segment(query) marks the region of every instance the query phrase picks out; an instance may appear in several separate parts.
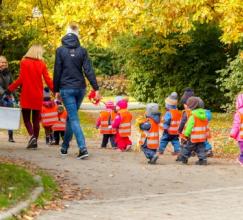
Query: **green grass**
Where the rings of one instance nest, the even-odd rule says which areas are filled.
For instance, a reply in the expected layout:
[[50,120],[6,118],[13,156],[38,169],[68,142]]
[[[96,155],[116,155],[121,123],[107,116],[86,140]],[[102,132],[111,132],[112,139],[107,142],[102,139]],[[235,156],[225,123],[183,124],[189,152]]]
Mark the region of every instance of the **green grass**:
[[38,206],[43,207],[46,203],[47,202],[52,200],[57,197],[58,197],[59,192],[59,188],[58,185],[52,176],[43,171],[39,171],[38,170],[37,175],[41,176],[43,185],[44,191],[41,195],[36,201],[35,204]]
[[10,164],[6,164],[0,163],[0,210],[5,209],[15,204],[19,201],[24,199],[30,194],[33,189],[37,184],[30,173],[23,168],[16,165]]
[[83,130],[84,134],[86,138],[92,138],[98,135],[98,130],[95,128],[96,124],[96,116],[99,116],[92,113],[83,111],[79,111],[79,115],[81,126]]

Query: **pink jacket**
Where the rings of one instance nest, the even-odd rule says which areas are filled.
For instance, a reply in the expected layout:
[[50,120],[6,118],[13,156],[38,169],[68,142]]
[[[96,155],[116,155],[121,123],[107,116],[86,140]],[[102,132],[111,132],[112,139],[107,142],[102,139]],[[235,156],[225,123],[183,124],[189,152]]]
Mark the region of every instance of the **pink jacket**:
[[240,114],[243,114],[243,94],[242,94],[238,95],[238,96],[236,100],[236,112],[234,116],[233,125],[230,133],[230,137],[231,137],[238,141],[243,141],[242,137],[241,139],[240,136],[240,131],[241,121]]

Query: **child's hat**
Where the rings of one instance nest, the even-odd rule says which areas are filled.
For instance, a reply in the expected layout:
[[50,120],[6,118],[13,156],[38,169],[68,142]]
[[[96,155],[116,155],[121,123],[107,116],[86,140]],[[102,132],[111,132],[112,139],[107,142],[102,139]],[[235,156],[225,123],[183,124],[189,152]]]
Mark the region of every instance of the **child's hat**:
[[43,93],[43,97],[46,98],[50,98],[51,94],[50,93],[50,89],[47,87],[45,87]]
[[178,94],[176,92],[172,92],[165,100],[165,104],[167,105],[176,106],[178,102]]
[[147,116],[151,116],[151,115],[159,112],[159,105],[155,103],[148,103],[146,106],[146,114]]
[[185,89],[180,101],[182,105],[183,104],[186,104],[187,100],[191,97],[194,96],[194,92],[193,89],[189,88],[187,88]]
[[189,109],[193,110],[199,107],[199,105],[200,101],[198,97],[191,97],[187,100],[186,105],[187,105]]
[[105,103],[106,109],[111,109],[112,111],[115,107],[114,103],[112,102],[114,101],[108,101]]
[[203,100],[199,97],[196,97],[199,99],[199,103],[198,107],[201,108],[205,108],[205,105]]
[[121,109],[126,109],[128,107],[128,103],[127,100],[121,99],[123,100],[121,100],[117,102],[117,106]]

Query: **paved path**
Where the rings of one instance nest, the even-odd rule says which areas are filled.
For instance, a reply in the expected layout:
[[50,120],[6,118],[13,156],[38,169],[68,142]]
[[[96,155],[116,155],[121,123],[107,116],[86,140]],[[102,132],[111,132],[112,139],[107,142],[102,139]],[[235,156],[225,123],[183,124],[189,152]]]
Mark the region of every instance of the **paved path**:
[[[104,104],[95,105],[91,103],[82,103],[82,104],[80,108],[80,109],[85,110],[95,110],[97,111],[105,109],[105,108]],[[128,109],[143,109],[147,106],[143,104],[138,102],[129,102],[128,105]]]
[[77,150],[73,141],[68,157],[62,158],[59,154],[59,149],[56,147],[46,147],[42,141],[37,151],[29,151],[24,148],[27,141],[20,137],[16,137],[17,144],[12,144],[2,140],[6,139],[6,135],[0,134],[0,156],[18,157],[35,163],[44,168],[50,169],[51,172],[64,172],[67,178],[74,182],[79,184],[82,189],[86,188],[91,189],[93,193],[88,200],[68,203],[69,207],[60,212],[51,211],[45,212],[37,218],[41,220],[58,219],[82,219],[86,220],[99,219],[105,220],[114,219],[129,219],[133,220],[142,219],[163,219],[167,220],[184,219],[210,219],[214,220],[233,219],[243,219],[242,210],[243,204],[242,200],[243,196],[243,169],[234,162],[229,162],[222,160],[211,159],[208,166],[203,167],[194,165],[196,158],[192,158],[189,165],[181,165],[174,162],[175,158],[168,154],[160,158],[157,165],[153,166],[147,164],[142,153],[135,153],[131,152],[123,153],[108,149],[98,149],[99,144],[99,140],[88,140],[90,156],[89,160],[75,160],[75,154]]

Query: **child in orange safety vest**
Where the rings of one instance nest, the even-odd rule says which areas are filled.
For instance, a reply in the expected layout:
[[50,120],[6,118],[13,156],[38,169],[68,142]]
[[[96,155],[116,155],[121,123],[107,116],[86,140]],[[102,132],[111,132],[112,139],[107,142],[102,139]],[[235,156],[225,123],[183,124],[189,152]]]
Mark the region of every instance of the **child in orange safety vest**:
[[176,92],[172,92],[165,100],[166,113],[164,115],[160,126],[163,131],[163,134],[160,140],[160,144],[159,151],[160,154],[163,154],[169,142],[173,145],[174,149],[173,155],[178,155],[180,152],[180,147],[178,129],[181,118],[181,113],[177,108],[178,96]]
[[124,99],[119,100],[116,105],[117,114],[112,124],[112,128],[114,128],[118,131],[117,132],[115,136],[115,140],[117,147],[119,151],[127,151],[131,148],[132,144],[131,139],[130,141],[129,137],[131,134],[131,130],[132,114],[128,111],[127,106],[128,108],[128,100]]
[[115,140],[116,129],[112,128],[112,123],[116,115],[115,111],[115,106],[113,102],[112,101],[108,101],[105,103],[106,109],[101,111],[96,123],[96,128],[100,130],[100,134],[104,135],[103,136],[102,141],[101,148],[106,148],[109,141],[110,140],[111,145],[113,149],[116,149],[116,145]]
[[43,96],[44,98],[41,113],[41,122],[43,127],[45,131],[46,139],[46,144],[51,144],[53,141],[53,136],[52,127],[58,120],[58,116],[57,105],[52,99],[51,101],[50,91],[48,87],[45,87],[44,89]]
[[177,161],[180,161],[186,164],[188,163],[188,159],[190,158],[193,151],[195,151],[199,159],[196,163],[198,165],[207,165],[207,157],[205,149],[205,143],[207,139],[209,136],[208,121],[205,109],[200,108],[200,98],[196,97],[191,97],[187,100],[186,104],[191,111],[191,115],[188,120],[183,131],[182,136],[186,140],[186,146],[181,150],[181,154],[178,156]]
[[159,112],[159,108],[158,104],[154,103],[148,103],[146,107],[146,111],[145,118],[140,121],[137,121],[139,125],[140,131],[140,137],[139,144],[147,159],[149,164],[155,164],[158,158],[157,151],[159,147],[159,126],[161,113]]
[[57,110],[58,112],[58,119],[52,127],[52,131],[54,132],[54,143],[53,141],[52,145],[59,145],[60,139],[61,136],[62,140],[64,139],[65,130],[66,128],[67,112],[65,108],[60,101],[56,101],[56,103],[58,106]]

